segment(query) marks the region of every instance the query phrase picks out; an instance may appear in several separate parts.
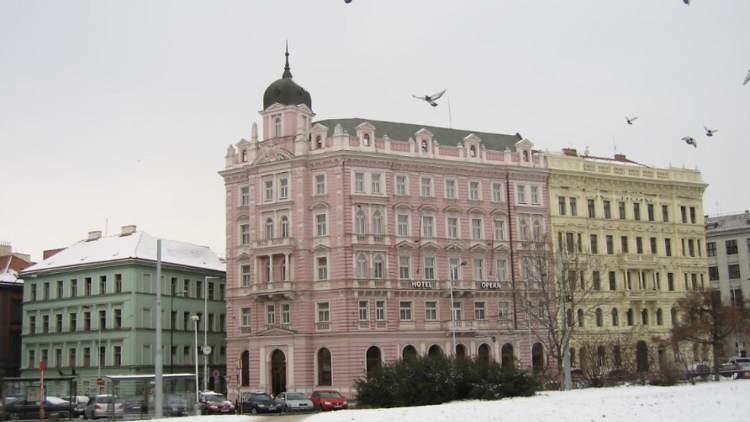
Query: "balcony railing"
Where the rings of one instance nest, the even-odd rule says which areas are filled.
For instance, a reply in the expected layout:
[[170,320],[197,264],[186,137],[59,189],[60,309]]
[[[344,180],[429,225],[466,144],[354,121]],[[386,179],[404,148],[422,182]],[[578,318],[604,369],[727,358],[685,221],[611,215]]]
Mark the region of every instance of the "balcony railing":
[[255,243],[255,248],[259,249],[275,247],[291,246],[292,242],[291,238],[285,237],[287,238],[279,238],[256,240]]
[[241,326],[240,329],[240,334],[251,334],[252,332],[252,330],[250,326]]
[[623,297],[634,299],[645,300],[657,300],[659,291],[655,290],[641,290],[637,291],[623,291]]
[[321,331],[325,331],[330,330],[330,323],[328,322],[320,322],[316,323],[316,330]]

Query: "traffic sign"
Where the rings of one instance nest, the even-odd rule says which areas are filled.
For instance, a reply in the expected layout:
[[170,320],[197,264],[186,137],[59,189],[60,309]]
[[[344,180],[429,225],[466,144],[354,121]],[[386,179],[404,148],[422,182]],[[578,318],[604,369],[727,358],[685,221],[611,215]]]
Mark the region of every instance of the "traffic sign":
[[45,363],[44,361],[40,361],[40,371],[45,371]]
[[215,377],[219,377],[220,375],[220,374],[218,370],[214,370],[213,372],[213,376]]
[[100,376],[96,381],[97,385],[102,386],[104,383],[103,379]]

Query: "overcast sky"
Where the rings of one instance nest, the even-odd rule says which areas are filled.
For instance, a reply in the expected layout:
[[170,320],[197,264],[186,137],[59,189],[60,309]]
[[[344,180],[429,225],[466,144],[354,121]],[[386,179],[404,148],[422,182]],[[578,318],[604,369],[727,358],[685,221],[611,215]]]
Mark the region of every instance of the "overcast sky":
[[[562,147],[589,148],[591,155],[612,156],[615,148],[637,162],[659,167],[676,166],[699,167],[708,186],[703,200],[706,215],[750,209],[750,189],[742,167],[748,164],[750,133],[750,85],[741,85],[750,67],[750,0],[694,0],[689,8],[680,0],[353,0],[350,5],[341,0],[103,1],[55,1],[1,0],[0,5],[0,158],[2,162],[0,241],[11,242],[15,250],[41,260],[42,250],[69,246],[96,229],[112,235],[130,223],[152,235],[209,246],[222,257],[225,253],[224,188],[220,175],[227,146],[248,137],[261,108],[264,89],[283,74],[285,40],[289,40],[291,68],[295,81],[310,91],[317,119],[364,118],[448,127],[450,99],[453,128],[524,136],[542,150],[559,151]],[[431,94],[447,88],[448,92],[437,109],[411,98],[412,94]],[[697,150],[680,140],[689,134],[699,142]],[[703,125],[720,130],[712,139],[704,136]],[[633,126],[626,125],[625,116],[639,117]]]

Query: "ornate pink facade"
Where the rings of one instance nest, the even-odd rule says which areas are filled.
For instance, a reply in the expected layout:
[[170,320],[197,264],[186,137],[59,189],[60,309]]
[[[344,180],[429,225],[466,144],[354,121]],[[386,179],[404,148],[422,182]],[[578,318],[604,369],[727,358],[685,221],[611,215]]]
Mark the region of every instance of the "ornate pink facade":
[[[545,242],[548,229],[547,176],[543,157],[532,150],[532,143],[520,137],[361,119],[336,119],[314,122],[309,94],[293,82],[287,65],[283,78],[270,85],[264,98],[262,138],[254,125],[252,137],[228,148],[223,176],[226,184],[228,368],[239,366],[229,385],[249,390],[310,392],[318,387],[335,388],[352,397],[355,379],[365,376],[369,368],[410,354],[452,353],[454,340],[457,354],[500,361],[523,368],[532,365],[532,348],[537,341],[524,317],[524,301],[535,303],[526,293],[519,256],[523,254],[521,243]],[[536,344],[537,359],[544,359],[538,349],[547,347]]]

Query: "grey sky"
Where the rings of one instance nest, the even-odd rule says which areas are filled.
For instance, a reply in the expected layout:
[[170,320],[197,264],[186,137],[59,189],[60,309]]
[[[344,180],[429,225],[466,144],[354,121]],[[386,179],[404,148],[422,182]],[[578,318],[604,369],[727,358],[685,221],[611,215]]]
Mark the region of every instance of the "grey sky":
[[[94,229],[116,233],[124,225],[135,224],[152,235],[209,246],[218,254],[225,254],[224,189],[220,175],[227,146],[249,136],[267,86],[282,75],[284,43],[289,38],[291,67],[295,80],[310,92],[318,119],[357,117],[448,127],[448,99],[454,128],[523,135],[541,149],[557,151],[568,145],[595,155],[613,156],[613,136],[619,152],[647,165],[699,167],[709,187],[704,198],[705,213],[737,211],[750,208],[749,190],[740,171],[747,163],[750,135],[750,86],[741,84],[750,67],[750,0],[695,0],[689,8],[679,0],[356,0],[347,5],[342,0],[102,1],[48,1],[4,0],[0,2],[0,154],[3,172],[0,238],[40,261],[42,250],[72,245]],[[436,109],[410,96],[431,94],[449,89]],[[681,141],[687,134],[699,141],[697,150]],[[712,139],[704,135],[702,125],[720,130]],[[640,117],[631,127],[626,124],[625,115]]]

